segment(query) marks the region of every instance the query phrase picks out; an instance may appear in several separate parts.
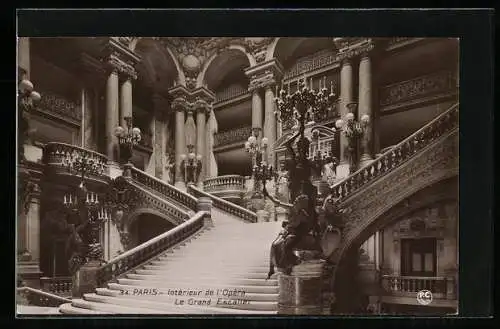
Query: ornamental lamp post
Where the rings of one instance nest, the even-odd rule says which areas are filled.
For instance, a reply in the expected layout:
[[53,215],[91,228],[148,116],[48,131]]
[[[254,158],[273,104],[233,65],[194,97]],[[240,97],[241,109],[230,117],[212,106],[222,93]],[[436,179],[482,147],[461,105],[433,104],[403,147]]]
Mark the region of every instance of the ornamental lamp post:
[[74,226],[74,230],[71,234],[70,239],[70,243],[73,253],[70,259],[70,271],[74,273],[83,265],[90,261],[101,261],[103,254],[103,249],[99,241],[99,235],[101,223],[110,218],[109,211],[102,205],[98,194],[87,190],[85,182],[87,173],[99,173],[101,169],[98,164],[85,153],[67,160],[66,164],[69,171],[79,172],[81,174],[80,183],[76,191],[66,193],[63,198],[63,206],[73,213],[78,215],[78,221]]
[[141,140],[141,130],[136,127],[132,127],[132,117],[124,117],[126,124],[126,128],[119,126],[115,128],[115,135],[118,139],[120,150],[121,158],[127,162],[127,164],[130,164],[133,153],[134,146],[138,144]]
[[264,137],[261,140],[259,144],[258,140],[259,134],[259,130],[255,129],[252,134],[245,143],[245,148],[246,152],[252,156],[252,165],[253,187],[253,198],[257,198],[261,196],[260,192],[261,184],[265,184],[265,182],[275,176],[273,167],[267,164],[264,157],[267,153],[268,143],[268,138]]
[[356,121],[354,113],[356,112],[357,107],[357,103],[353,102],[346,105],[349,111],[344,117],[344,119],[340,119],[336,121],[335,125],[346,137],[348,142],[347,149],[349,155],[350,169],[351,174],[355,172],[358,168],[359,163],[358,156],[359,142],[364,136],[369,123],[370,119],[369,115],[365,114],[360,118],[360,122]]
[[29,135],[29,114],[37,105],[41,99],[41,95],[37,92],[33,90],[34,87],[31,81],[24,79],[19,82],[18,87],[18,113],[19,127],[18,146],[19,148],[18,153],[20,161],[25,161],[24,148],[24,144]]
[[199,179],[202,167],[202,155],[194,153],[194,145],[188,145],[188,154],[181,154],[180,156],[181,162],[181,166],[186,184],[197,184]]

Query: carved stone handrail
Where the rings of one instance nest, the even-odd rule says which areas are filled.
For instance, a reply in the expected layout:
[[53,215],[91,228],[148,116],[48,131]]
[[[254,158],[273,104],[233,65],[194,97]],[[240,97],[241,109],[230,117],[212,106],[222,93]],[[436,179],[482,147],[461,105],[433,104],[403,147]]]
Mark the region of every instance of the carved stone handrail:
[[204,225],[204,220],[209,214],[203,211],[200,211],[187,221],[177,226],[170,230],[151,239],[142,244],[131,249],[118,256],[99,268],[97,274],[98,286],[102,286],[109,281],[131,270],[172,247],[182,241],[188,238],[201,229]]
[[234,190],[245,190],[245,177],[238,175],[225,175],[212,178],[208,179],[203,182],[204,191],[209,193],[221,191]]
[[381,284],[382,288],[387,294],[394,295],[398,295],[402,296],[407,295],[415,296],[418,291],[424,290],[428,290],[432,292],[433,298],[456,299],[455,280],[453,277],[428,277],[408,276],[386,275],[381,276]]
[[459,104],[457,103],[417,131],[401,142],[395,145],[376,159],[366,166],[360,169],[346,178],[332,185],[330,188],[332,195],[336,198],[344,199],[362,190],[364,186],[372,182],[405,163],[421,150],[439,139],[439,137],[458,128],[458,112]]
[[109,168],[107,164],[108,158],[104,155],[97,152],[69,144],[56,142],[48,142],[43,149],[43,162],[48,166],[57,168],[63,171],[68,171],[73,168],[75,161],[83,157],[87,158],[91,163],[91,167],[87,173],[92,176],[99,177],[105,177],[109,176]]
[[42,290],[59,295],[71,295],[72,287],[72,277],[40,277]]
[[29,287],[18,287],[17,292],[21,297],[27,301],[28,305],[38,306],[45,307],[56,307],[62,304],[67,303],[71,303],[71,299],[66,298],[50,293],[40,290]]
[[133,181],[138,183],[156,192],[165,197],[173,200],[194,211],[198,210],[197,209],[197,199],[191,195],[161,180],[148,174],[141,170],[127,164],[124,172],[129,171]]
[[239,218],[245,221],[253,223],[257,223],[257,216],[254,212],[218,197],[200,190],[192,185],[188,185],[188,192],[197,197],[207,197],[211,199],[214,207],[218,208]]
[[218,147],[244,141],[251,135],[252,131],[251,125],[250,126],[242,127],[218,133],[215,136],[214,147]]

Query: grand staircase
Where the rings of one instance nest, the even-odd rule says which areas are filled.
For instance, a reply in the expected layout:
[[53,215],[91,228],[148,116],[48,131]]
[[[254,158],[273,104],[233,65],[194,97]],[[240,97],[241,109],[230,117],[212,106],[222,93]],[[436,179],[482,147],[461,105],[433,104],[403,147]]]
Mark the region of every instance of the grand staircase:
[[[256,215],[252,212],[190,186],[187,194],[134,168],[129,176],[130,185],[154,195],[156,202],[163,199],[165,204],[174,199],[176,205],[175,210],[164,206],[166,212],[172,214],[179,212],[184,215],[181,223],[173,229],[119,256],[106,265],[101,272],[101,288],[80,298],[61,305],[59,309],[62,314],[277,314],[278,286],[276,277],[266,280],[269,258],[269,248],[280,229],[280,222],[256,223]],[[399,180],[398,171],[405,179],[403,189],[420,187],[410,181],[422,174],[420,169],[438,170],[439,163],[448,166],[447,157],[455,152],[458,126],[458,103],[374,161],[339,183],[331,187],[332,194],[353,209],[346,221],[345,239],[352,242],[368,224],[362,221],[375,209],[372,203],[364,205],[363,196],[376,193],[378,186],[394,175]],[[211,219],[214,225],[202,224],[206,213],[195,208],[200,197],[212,199]],[[392,206],[399,200],[377,202],[386,208]],[[428,153],[432,154],[428,159],[423,157]],[[441,153],[441,148],[451,151]],[[453,142],[448,146],[449,139]]]
[[[177,246],[168,250],[141,267],[131,271],[105,287],[96,289],[95,293],[85,294],[82,299],[73,299],[71,303],[60,305],[60,312],[66,314],[240,314],[276,314],[277,308],[278,287],[276,277],[266,280],[269,263],[269,246],[281,228],[278,222],[247,223],[224,211],[213,207],[212,212],[213,227],[203,229]],[[211,290],[214,295],[207,295],[207,290]],[[174,293],[185,293],[179,296]]]

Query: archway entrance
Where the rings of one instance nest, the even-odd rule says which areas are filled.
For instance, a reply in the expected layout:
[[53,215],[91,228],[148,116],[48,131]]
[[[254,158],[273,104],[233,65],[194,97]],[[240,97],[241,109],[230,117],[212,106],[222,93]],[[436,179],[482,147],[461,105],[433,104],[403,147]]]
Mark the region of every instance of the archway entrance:
[[152,214],[145,213],[140,215],[132,222],[130,227],[131,245],[133,247],[141,244],[173,228],[175,226],[168,221],[162,218]]

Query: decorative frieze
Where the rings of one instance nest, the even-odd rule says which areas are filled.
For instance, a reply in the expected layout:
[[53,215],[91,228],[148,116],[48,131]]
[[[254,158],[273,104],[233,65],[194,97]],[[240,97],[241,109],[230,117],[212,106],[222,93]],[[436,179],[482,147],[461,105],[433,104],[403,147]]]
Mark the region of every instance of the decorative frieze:
[[80,122],[82,118],[81,108],[79,103],[73,102],[67,99],[60,95],[50,92],[41,92],[42,97],[41,98],[38,108],[43,111],[55,114],[75,121]]
[[244,141],[252,134],[252,129],[251,125],[246,127],[242,127],[219,133],[215,135],[215,147],[218,147]]
[[283,75],[283,68],[277,60],[273,59],[273,60],[263,63],[257,66],[251,67],[244,72],[251,79],[247,90],[251,91],[269,86],[276,85]]
[[212,103],[215,98],[215,94],[203,86],[192,91],[189,90],[183,86],[177,86],[169,90],[169,94],[174,98],[171,104],[172,109],[179,111],[193,112],[198,111],[202,109],[209,113],[212,107]]
[[456,75],[450,71],[442,71],[400,82],[382,87],[380,91],[380,103],[381,107],[385,107],[410,101],[420,98],[431,96],[448,94],[456,89]]

